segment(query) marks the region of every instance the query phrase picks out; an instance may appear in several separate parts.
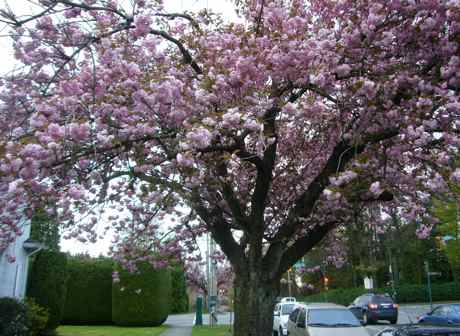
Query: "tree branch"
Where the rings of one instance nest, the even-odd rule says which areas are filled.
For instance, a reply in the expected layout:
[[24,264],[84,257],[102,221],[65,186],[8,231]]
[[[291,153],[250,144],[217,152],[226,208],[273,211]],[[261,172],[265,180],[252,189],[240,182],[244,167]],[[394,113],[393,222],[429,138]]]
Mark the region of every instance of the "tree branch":
[[234,267],[237,267],[243,263],[245,259],[244,253],[240,246],[233,237],[230,226],[223,217],[221,212],[217,207],[213,209],[208,210],[204,204],[198,189],[192,191],[191,203],[192,201],[192,207],[200,217],[206,225],[212,236],[222,249]]
[[340,223],[337,221],[332,221],[322,225],[316,225],[313,229],[308,232],[308,234],[299,239],[284,252],[281,257],[279,266],[275,273],[273,274],[273,278],[281,277],[293,264],[301,258],[307,253],[315,246],[332,230]]
[[200,75],[204,73],[203,72],[201,68],[195,61],[188,50],[187,50],[181,42],[170,35],[164,31],[156,30],[152,29],[151,31],[150,29],[150,34],[160,36],[176,45],[182,54],[184,63],[189,64],[196,73]]

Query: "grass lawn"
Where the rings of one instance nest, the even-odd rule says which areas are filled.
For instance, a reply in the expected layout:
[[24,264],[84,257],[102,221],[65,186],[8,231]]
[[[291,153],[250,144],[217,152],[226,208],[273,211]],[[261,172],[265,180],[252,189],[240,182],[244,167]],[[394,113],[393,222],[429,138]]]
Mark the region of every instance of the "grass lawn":
[[128,327],[106,326],[60,326],[57,330],[57,335],[60,336],[158,336],[168,328],[164,326],[140,328],[136,327]]
[[229,326],[219,326],[213,327],[205,326],[201,326],[199,327],[194,327],[192,332],[192,336],[230,336],[231,334],[229,331]]

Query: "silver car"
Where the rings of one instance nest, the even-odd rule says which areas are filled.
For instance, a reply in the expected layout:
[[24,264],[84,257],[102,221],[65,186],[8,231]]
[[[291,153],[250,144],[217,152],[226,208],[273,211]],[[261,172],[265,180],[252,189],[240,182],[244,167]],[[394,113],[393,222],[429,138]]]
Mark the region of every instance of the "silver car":
[[334,304],[318,303],[303,305],[298,305],[289,316],[287,325],[288,335],[292,336],[369,336],[369,334],[354,315],[346,307]]

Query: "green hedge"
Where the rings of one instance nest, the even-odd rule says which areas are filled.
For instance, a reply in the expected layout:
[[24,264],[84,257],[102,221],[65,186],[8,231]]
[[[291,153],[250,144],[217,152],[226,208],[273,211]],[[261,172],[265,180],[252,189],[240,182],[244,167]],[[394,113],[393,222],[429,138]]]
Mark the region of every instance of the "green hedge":
[[[368,291],[363,288],[352,288],[350,289],[337,289],[331,290],[326,293],[321,293],[305,297],[302,301],[311,302],[320,302],[325,301],[337,303],[337,304],[348,305],[358,296],[368,292]],[[399,303],[407,303],[428,302],[428,294],[426,285],[403,285],[395,287],[397,295],[396,301]],[[449,282],[451,283],[436,284],[432,284],[432,297],[433,301],[447,301],[460,300],[460,283],[456,282]],[[373,291],[377,293],[391,293],[393,289],[386,287],[384,288],[378,288]]]
[[188,312],[189,309],[188,304],[188,299],[185,275],[183,266],[177,265],[172,268],[171,273],[172,288],[171,301],[171,313],[181,313]]
[[67,286],[67,293],[65,309],[64,310],[63,323],[77,325],[81,324],[86,325],[103,325],[112,323],[112,282],[113,262],[109,259],[100,258],[96,259],[92,259],[88,257],[70,257],[68,260],[68,270],[69,280]]
[[123,326],[157,326],[162,324],[166,319],[170,311],[171,285],[171,275],[169,269],[153,269],[151,265],[144,263],[139,266],[139,273],[130,273],[116,266],[116,269],[119,273],[120,281],[112,284],[112,319],[115,324]]
[[55,330],[59,325],[63,316],[66,294],[67,271],[66,267],[67,259],[64,253],[49,251],[40,251],[33,262],[28,281],[27,296],[35,299],[36,303],[49,310],[49,317],[46,330]]

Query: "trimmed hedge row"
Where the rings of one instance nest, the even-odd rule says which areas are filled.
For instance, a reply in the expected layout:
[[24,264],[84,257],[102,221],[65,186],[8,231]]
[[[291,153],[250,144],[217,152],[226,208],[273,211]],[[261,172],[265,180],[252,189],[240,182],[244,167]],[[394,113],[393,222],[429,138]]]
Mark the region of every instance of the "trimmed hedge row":
[[119,275],[120,281],[112,284],[112,319],[115,324],[125,326],[157,326],[162,324],[167,318],[170,311],[171,285],[171,275],[169,269],[153,269],[150,264],[143,263],[138,265],[139,273],[131,273],[116,266]]
[[[343,305],[348,305],[357,297],[370,291],[363,288],[353,288],[349,289],[336,289],[330,290],[326,293],[321,293],[305,297],[302,301],[311,302],[319,302],[327,300],[327,301]],[[402,285],[395,287],[396,291],[396,301],[399,303],[405,303],[428,302],[428,293],[426,285]],[[436,284],[432,284],[432,297],[433,301],[443,301],[460,300],[460,283],[456,282],[449,282],[451,283]],[[391,293],[392,289],[388,287],[375,289],[373,292],[378,293]]]
[[[139,265],[140,274],[133,274],[116,267],[112,260],[103,258],[94,259],[87,257],[68,257],[63,253],[47,251],[41,251],[34,260],[31,268],[27,292],[27,296],[34,299],[39,305],[48,309],[50,314],[46,330],[52,331],[61,323],[80,325],[99,325],[115,323],[120,325],[139,326],[154,326],[162,324],[166,319],[172,308],[174,312],[183,312],[188,310],[188,303],[183,268],[177,265],[172,268],[173,276],[169,269],[154,270],[150,264]],[[112,274],[114,269],[118,270],[120,277],[120,283],[113,283]]]
[[41,251],[36,257],[32,266],[28,281],[27,296],[35,299],[36,303],[42,307],[48,309],[49,314],[49,318],[45,329],[50,331],[55,329],[59,326],[62,319],[65,304],[67,279],[67,259],[65,253],[50,251]]
[[187,296],[185,274],[183,266],[179,265],[173,267],[171,271],[171,278],[172,284],[171,292],[172,290],[171,297],[171,313],[183,313],[188,312],[189,308],[188,295]]
[[100,258],[96,259],[77,257],[69,257],[68,262],[68,268],[69,280],[67,286],[67,293],[66,302],[63,319],[63,323],[68,324],[87,324],[91,325],[96,324],[112,324],[112,282],[113,262],[109,259]]

